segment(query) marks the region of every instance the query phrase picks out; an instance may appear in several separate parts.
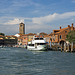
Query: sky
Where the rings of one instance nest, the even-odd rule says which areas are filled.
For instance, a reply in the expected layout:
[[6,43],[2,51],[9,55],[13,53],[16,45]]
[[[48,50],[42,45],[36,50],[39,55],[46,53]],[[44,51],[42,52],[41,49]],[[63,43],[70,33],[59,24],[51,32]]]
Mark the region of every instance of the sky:
[[70,25],[70,27],[73,22],[75,27],[75,0],[0,0],[0,31],[1,33],[5,33],[7,35],[14,35],[18,33],[19,33],[19,25],[22,21],[25,24],[26,28],[26,33],[37,33],[44,32],[50,34],[53,30],[58,29],[59,29],[61,25],[62,28],[68,27],[66,26]]

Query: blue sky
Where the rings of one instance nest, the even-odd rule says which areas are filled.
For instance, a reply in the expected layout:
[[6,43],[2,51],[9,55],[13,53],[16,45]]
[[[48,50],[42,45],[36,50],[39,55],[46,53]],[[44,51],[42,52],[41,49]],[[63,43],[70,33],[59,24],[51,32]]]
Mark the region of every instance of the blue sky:
[[17,33],[19,33],[19,24],[20,22],[24,22],[26,25],[26,33],[31,33],[29,32],[35,33],[44,32],[48,33],[48,34],[52,32],[53,29],[59,29],[60,26],[62,26],[62,28],[67,27],[67,25],[71,25],[71,23],[74,23],[75,25],[75,0],[0,0],[0,32],[2,32],[6,34],[7,35],[13,35]]

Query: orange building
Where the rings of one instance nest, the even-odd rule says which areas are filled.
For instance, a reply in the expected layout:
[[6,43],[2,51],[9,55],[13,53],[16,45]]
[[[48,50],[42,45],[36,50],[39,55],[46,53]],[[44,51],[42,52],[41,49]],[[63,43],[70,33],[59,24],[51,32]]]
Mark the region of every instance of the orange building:
[[23,45],[23,46],[28,44],[28,42],[32,40],[34,35],[36,34],[30,33],[28,34],[23,34],[19,36],[21,37],[18,37],[18,45]]
[[22,45],[22,37],[20,37],[22,36],[18,37],[17,45],[18,43],[18,45]]
[[66,36],[68,33],[69,32],[75,30],[74,26],[73,28],[73,22],[71,27],[69,24],[68,27],[64,28],[59,27],[61,28],[58,30],[53,30],[53,33],[49,34],[50,38],[50,42],[54,45],[57,45],[64,44],[65,41],[66,43]]
[[25,35],[23,35],[21,36],[22,40],[22,45],[27,45],[28,41],[28,37],[26,33]]
[[33,33],[29,33],[28,35],[27,33],[28,41],[28,42],[32,40],[33,40],[34,35],[37,35]]

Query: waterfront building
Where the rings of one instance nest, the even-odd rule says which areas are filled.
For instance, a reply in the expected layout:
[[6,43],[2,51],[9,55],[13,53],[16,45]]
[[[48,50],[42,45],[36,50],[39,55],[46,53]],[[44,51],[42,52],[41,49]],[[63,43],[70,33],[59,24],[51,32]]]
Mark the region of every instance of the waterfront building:
[[47,43],[49,44],[50,43],[50,39],[49,35],[44,35],[44,37]]
[[22,37],[20,37],[22,36],[18,37],[17,45],[18,43],[18,45],[22,45]]
[[69,32],[75,30],[75,27],[73,26],[73,22],[71,26],[69,24],[68,27],[64,28],[60,27],[60,29],[58,30],[53,30],[53,31],[50,35],[49,33],[50,41],[52,44],[53,45],[61,45],[62,44],[63,46],[65,41],[66,43],[66,36],[68,33]]
[[5,46],[13,46],[17,44],[17,37],[12,35],[8,36],[5,36],[4,43]]
[[33,33],[29,33],[28,35],[27,33],[28,42],[33,40],[34,35],[37,35]]
[[2,35],[0,35],[0,46],[3,45],[4,45],[4,38],[6,38]]
[[19,33],[21,34],[25,34],[25,24],[24,23],[20,23],[19,26]]
[[33,38],[35,34],[31,33],[27,34],[21,34],[18,38],[18,45],[27,45],[29,41],[33,40]]
[[25,47],[28,43],[28,38],[27,34],[25,34],[21,36],[22,40],[22,45],[24,46],[25,44]]

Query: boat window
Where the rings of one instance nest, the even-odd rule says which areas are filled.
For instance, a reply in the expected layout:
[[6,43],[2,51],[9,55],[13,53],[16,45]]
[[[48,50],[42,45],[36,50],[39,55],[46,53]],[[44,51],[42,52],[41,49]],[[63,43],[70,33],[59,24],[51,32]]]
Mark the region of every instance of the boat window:
[[43,38],[40,38],[40,40],[43,40]]
[[29,46],[34,46],[34,44],[29,44]]
[[35,38],[35,40],[39,40],[39,38]]
[[43,38],[35,38],[35,40],[43,40]]
[[37,43],[37,45],[46,45],[46,43]]
[[45,45],[47,43],[40,43],[40,45]]

